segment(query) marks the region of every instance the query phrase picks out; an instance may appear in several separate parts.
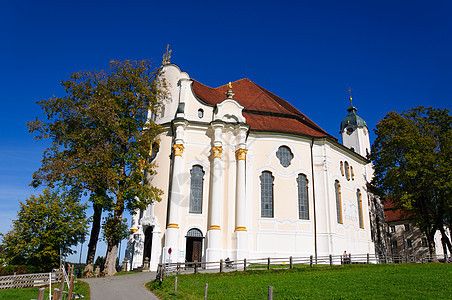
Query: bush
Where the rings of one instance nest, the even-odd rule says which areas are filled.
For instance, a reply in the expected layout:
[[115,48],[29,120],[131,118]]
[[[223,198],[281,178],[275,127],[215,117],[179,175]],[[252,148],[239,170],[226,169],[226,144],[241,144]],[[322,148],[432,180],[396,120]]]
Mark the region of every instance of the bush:
[[25,274],[38,273],[43,271],[39,268],[34,266],[16,265],[9,265],[5,266],[0,266],[0,276],[4,276],[18,274]]

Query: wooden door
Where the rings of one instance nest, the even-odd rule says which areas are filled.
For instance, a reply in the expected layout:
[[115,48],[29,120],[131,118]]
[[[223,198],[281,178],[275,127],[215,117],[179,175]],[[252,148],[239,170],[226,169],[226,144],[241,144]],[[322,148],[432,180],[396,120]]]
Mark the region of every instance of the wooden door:
[[193,257],[192,255],[193,260],[192,261],[196,262],[200,262],[202,257],[202,240],[194,240],[193,243]]

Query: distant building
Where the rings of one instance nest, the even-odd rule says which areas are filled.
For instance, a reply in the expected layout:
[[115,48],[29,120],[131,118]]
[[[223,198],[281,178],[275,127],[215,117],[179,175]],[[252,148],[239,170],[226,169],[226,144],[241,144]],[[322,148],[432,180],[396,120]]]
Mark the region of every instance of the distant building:
[[154,147],[151,159],[159,165],[151,183],[163,191],[162,201],[149,206],[146,210],[137,212],[132,221],[132,232],[129,237],[126,255],[132,268],[141,266],[145,258],[149,257],[151,270],[156,270],[158,263],[165,262],[204,261],[217,261],[228,258],[232,259],[321,255],[349,253],[376,253],[371,231],[371,199],[366,186],[374,174],[370,162],[365,158],[370,150],[369,132],[366,123],[356,113],[357,109],[351,104],[340,126],[342,144],[286,101],[247,79],[242,79],[227,85],[211,88],[193,79],[174,64],[165,64],[160,72],[169,85],[169,94],[161,113],[155,120],[163,126],[164,132],[160,137],[159,147]]
[[[412,255],[418,256],[429,255],[429,250],[426,236],[419,228],[413,225],[411,215],[399,209],[395,210],[392,202],[386,201],[384,208],[387,235],[388,237],[388,248],[390,256],[400,256],[404,257]],[[435,251],[434,255],[440,256],[444,255],[443,247],[441,241],[441,235],[439,231],[437,231],[434,238],[435,246]]]

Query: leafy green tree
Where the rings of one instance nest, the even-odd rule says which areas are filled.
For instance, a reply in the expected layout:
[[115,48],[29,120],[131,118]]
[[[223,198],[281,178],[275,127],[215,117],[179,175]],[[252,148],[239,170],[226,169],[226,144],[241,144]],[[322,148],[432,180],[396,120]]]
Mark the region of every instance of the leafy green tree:
[[[154,174],[154,165],[148,159],[151,146],[161,131],[161,127],[148,119],[148,115],[157,114],[162,100],[166,95],[165,85],[158,75],[158,69],[153,69],[150,61],[138,61],[111,62],[107,71],[77,72],[72,74],[68,80],[62,82],[67,94],[65,97],[57,97],[37,102],[44,110],[47,121],[43,122],[37,119],[28,123],[30,132],[37,133],[36,139],[51,139],[52,145],[44,154],[41,167],[34,175],[33,185],[38,186],[44,183],[55,184],[82,190],[89,194],[93,205],[94,217],[87,260],[87,269],[92,268],[98,236],[101,225],[101,215],[103,210],[112,211],[112,221],[121,225],[124,210],[142,209],[152,202],[160,200],[161,191],[149,184],[150,175]],[[115,262],[119,241],[113,234],[107,240],[107,252],[104,273],[109,276],[115,273]]]
[[20,202],[20,208],[18,212],[17,219],[13,221],[13,225],[11,230],[5,234],[1,234],[2,238],[2,245],[4,252],[4,256],[9,264],[24,264],[41,268],[46,271],[58,267],[60,259],[60,253],[64,257],[74,253],[71,247],[84,240],[87,231],[88,223],[85,212],[87,205],[81,205],[77,196],[67,192],[61,195],[56,191],[52,191],[45,189],[42,195],[36,196],[32,195],[30,198],[26,199],[25,203]]
[[372,147],[370,158],[374,162],[375,175],[372,181],[372,186],[377,193],[393,202],[396,208],[405,211],[411,215],[415,224],[426,234],[430,251],[433,255],[434,235],[437,230],[441,231],[443,243],[452,251],[451,243],[444,230],[445,226],[450,226],[452,202],[451,198],[452,184],[452,117],[447,109],[416,107],[400,114],[396,112],[390,112],[377,124],[375,132],[377,137]]

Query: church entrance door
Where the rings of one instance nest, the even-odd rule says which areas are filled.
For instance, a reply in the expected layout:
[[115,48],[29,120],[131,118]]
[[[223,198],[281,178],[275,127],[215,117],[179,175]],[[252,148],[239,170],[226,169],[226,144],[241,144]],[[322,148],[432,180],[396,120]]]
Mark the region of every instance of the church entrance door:
[[152,242],[153,232],[153,227],[149,225],[145,231],[145,238],[143,256],[143,264],[146,257],[148,257],[150,262],[151,258]]
[[192,229],[187,233],[186,240],[186,261],[189,262],[201,262],[202,258],[202,249],[203,237],[201,231],[197,229]]

